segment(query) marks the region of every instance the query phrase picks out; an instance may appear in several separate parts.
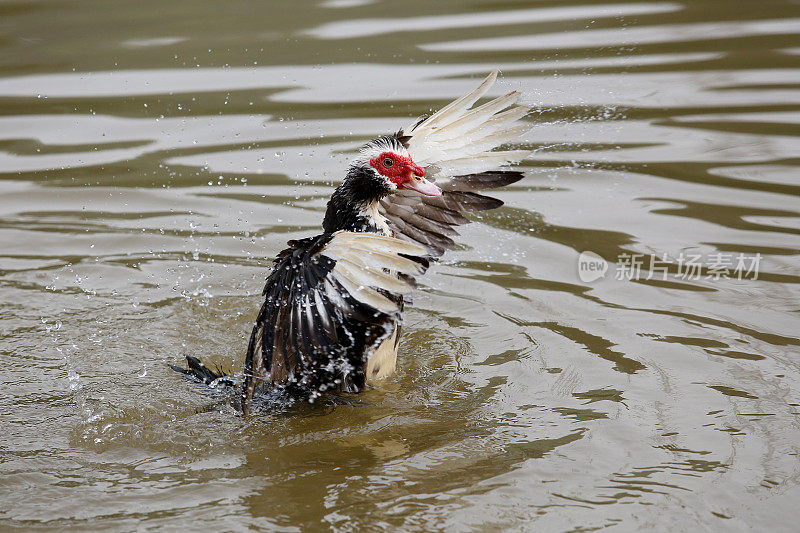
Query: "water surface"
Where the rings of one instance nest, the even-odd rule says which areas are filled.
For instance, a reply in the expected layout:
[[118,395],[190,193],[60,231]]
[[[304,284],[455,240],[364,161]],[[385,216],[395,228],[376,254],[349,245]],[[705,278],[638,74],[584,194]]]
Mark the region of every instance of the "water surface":
[[[800,6],[793,1],[437,1],[115,2],[6,2],[0,5],[0,400],[0,525],[5,529],[123,531],[160,527],[178,530],[414,529],[669,530],[793,530],[800,496],[800,172]],[[293,407],[245,419],[167,369],[187,354],[238,371],[270,261],[288,240],[317,232],[328,196],[356,147],[460,96],[496,66],[504,73],[492,96],[515,88],[524,91],[534,127],[518,144],[534,150],[523,181],[497,194],[507,205],[463,228],[462,245],[427,273],[406,318],[398,375],[348,403]],[[759,258],[758,275],[714,277],[714,256]],[[578,275],[578,254],[589,250],[610,262],[605,278],[585,283]],[[698,280],[679,276],[676,258],[699,254],[703,267]],[[647,257],[638,276],[625,276],[625,257]]]

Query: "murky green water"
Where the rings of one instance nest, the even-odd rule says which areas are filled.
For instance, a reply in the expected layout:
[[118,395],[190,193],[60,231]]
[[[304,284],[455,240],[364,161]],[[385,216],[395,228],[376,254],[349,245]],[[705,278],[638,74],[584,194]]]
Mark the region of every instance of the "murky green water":
[[[0,529],[107,530],[385,529],[640,530],[793,530],[800,516],[800,171],[800,5],[789,0],[680,2],[330,0],[281,2],[3,2],[0,6],[0,351]],[[327,196],[354,147],[460,95],[495,66],[505,74],[494,92],[524,89],[536,127],[521,142],[535,151],[524,181],[498,194],[508,205],[464,228],[462,246],[429,272],[407,317],[398,376],[349,405],[304,407],[244,419],[195,388],[167,368],[188,353],[238,371],[269,262],[287,240],[318,230]],[[713,256],[759,258],[757,279],[714,278]],[[611,263],[604,278],[588,283],[578,277],[578,255],[591,250]],[[696,254],[704,266],[699,279],[680,275],[677,259]],[[641,272],[626,271],[626,254],[645,258]],[[669,256],[660,270],[649,254]]]

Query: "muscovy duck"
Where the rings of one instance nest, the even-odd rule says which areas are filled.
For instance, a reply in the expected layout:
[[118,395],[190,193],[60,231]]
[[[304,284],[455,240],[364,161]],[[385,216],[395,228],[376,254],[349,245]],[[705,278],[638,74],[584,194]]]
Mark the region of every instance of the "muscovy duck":
[[[395,370],[403,307],[417,276],[454,244],[455,227],[470,222],[462,213],[498,208],[502,201],[475,192],[507,185],[522,179],[522,172],[500,168],[521,161],[531,152],[525,150],[493,151],[496,147],[513,140],[530,129],[530,125],[519,121],[531,108],[517,105],[521,95],[517,90],[473,108],[496,80],[497,70],[472,91],[433,114],[395,133],[369,142],[352,161],[343,183],[335,190],[327,206],[321,235],[291,241],[277,257],[263,292],[265,299],[254,325],[245,358],[241,408],[247,415],[257,390],[280,388],[294,396],[312,400],[326,391],[360,392],[373,381],[390,376]],[[208,383],[221,377],[190,356],[188,370],[180,370]]]

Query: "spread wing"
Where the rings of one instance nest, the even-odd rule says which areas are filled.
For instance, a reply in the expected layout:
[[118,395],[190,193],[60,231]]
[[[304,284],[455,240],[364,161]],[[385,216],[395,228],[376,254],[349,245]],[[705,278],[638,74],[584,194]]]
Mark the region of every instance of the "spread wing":
[[428,173],[425,177],[438,179],[467,174],[476,174],[520,161],[531,153],[526,150],[492,151],[496,147],[513,140],[532,128],[530,124],[518,122],[531,110],[529,106],[516,106],[522,95],[516,90],[477,107],[472,107],[489,89],[496,80],[498,72],[494,71],[473,91],[454,101],[429,117],[422,119],[398,132],[397,137],[404,144],[415,163],[426,168]]
[[531,153],[526,150],[493,151],[496,147],[514,140],[531,128],[530,124],[519,122],[531,109],[526,106],[516,106],[521,96],[516,90],[477,107],[472,107],[489,89],[496,79],[498,72],[494,71],[475,90],[451,103],[434,114],[411,125],[397,133],[397,138],[406,147],[414,162],[426,168],[428,178],[434,180],[444,193],[439,197],[427,197],[413,191],[401,189],[381,201],[380,210],[397,236],[426,245],[430,257],[437,257],[454,244],[452,237],[459,235],[453,227],[470,222],[463,213],[497,208],[502,205],[501,201],[476,192],[505,186],[520,180],[522,172],[499,169],[507,165],[519,162]]
[[480,194],[475,191],[501,187],[519,181],[524,175],[518,171],[499,170],[455,177],[443,183],[436,183],[442,190],[442,195],[437,197],[424,196],[414,191],[406,190],[398,190],[382,201],[379,208],[397,237],[424,245],[427,250],[427,258],[438,258],[449,248],[455,245],[454,237],[460,234],[453,228],[471,222],[463,213],[493,209],[504,205],[501,200]]
[[427,268],[424,249],[419,245],[372,233],[339,232],[290,242],[289,247],[279,255],[264,288],[265,300],[253,328],[246,358],[242,407],[245,414],[249,412],[256,389],[262,384],[273,384],[313,398],[322,391],[340,386],[354,392],[364,387],[363,366],[368,356],[392,331],[399,318],[398,302],[411,290],[409,282]]

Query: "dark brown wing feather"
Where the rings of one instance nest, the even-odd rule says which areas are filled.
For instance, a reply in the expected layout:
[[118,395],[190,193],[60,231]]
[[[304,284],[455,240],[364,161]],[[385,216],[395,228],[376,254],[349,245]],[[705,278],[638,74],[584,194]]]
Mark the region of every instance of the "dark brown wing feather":
[[444,193],[438,197],[424,196],[416,192],[401,189],[381,201],[380,211],[387,219],[389,225],[398,237],[420,243],[426,247],[431,258],[438,258],[448,249],[454,246],[455,242],[452,238],[459,235],[454,227],[468,223],[469,219],[464,216],[463,212],[474,212],[497,208],[503,205],[503,201],[475,192],[480,190],[499,188],[519,181],[523,176],[522,172],[500,170],[454,177],[445,182],[437,183]]

